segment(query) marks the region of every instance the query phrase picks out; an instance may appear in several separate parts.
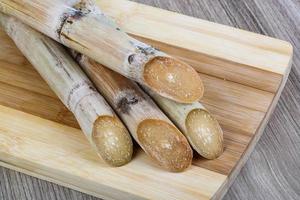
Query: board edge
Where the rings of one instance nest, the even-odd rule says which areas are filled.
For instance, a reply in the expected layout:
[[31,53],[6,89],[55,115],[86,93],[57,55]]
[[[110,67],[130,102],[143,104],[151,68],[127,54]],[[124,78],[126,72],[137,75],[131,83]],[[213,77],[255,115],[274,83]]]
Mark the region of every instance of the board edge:
[[232,170],[232,171],[227,177],[227,178],[223,184],[219,189],[213,196],[210,200],[215,200],[222,199],[226,194],[236,178],[239,174],[246,163],[250,157],[256,145],[260,139],[263,134],[265,129],[268,124],[270,118],[275,110],[277,104],[281,96],[282,92],[285,87],[287,81],[292,67],[293,54],[292,52],[288,66],[287,65],[285,73],[282,77],[282,81],[279,87],[265,116],[253,137],[247,147],[247,148],[242,155],[240,159]]

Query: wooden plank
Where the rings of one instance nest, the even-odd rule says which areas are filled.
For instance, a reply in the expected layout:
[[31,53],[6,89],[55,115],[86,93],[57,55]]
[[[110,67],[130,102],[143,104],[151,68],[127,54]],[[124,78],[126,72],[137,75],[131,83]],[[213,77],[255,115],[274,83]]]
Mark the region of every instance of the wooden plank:
[[[112,16],[130,33],[192,64],[200,73],[206,88],[206,93],[202,101],[205,105],[220,122],[225,134],[225,152],[220,158],[211,161],[195,156],[192,168],[181,174],[174,174],[166,172],[156,167],[140,150],[136,150],[136,155],[134,159],[129,165],[116,169],[105,166],[91,151],[80,131],[71,127],[79,127],[73,117],[57,99],[37,73],[20,54],[16,48],[0,30],[0,38],[4,38],[3,42],[9,50],[0,52],[0,88],[0,104],[6,107],[0,106],[0,159],[4,165],[41,178],[61,184],[100,197],[122,199],[143,199],[148,198],[159,199],[203,199],[216,198],[222,196],[234,179],[245,162],[261,134],[273,108],[277,101],[290,69],[290,64],[292,49],[288,43],[282,41],[192,18],[122,0],[112,1],[99,1],[107,13]],[[145,21],[159,28],[150,30],[145,32]],[[178,40],[174,39],[176,33],[185,34],[192,37],[182,37]],[[166,29],[171,30],[170,39],[161,31]],[[139,17],[133,24],[130,20],[134,15]],[[156,14],[161,14],[163,21],[157,18]],[[6,60],[15,56],[16,60]],[[232,51],[239,52],[234,56]]]
[[[274,93],[272,93],[261,90],[247,86],[241,85],[241,84],[221,79],[203,74],[200,74],[200,76],[203,80],[206,92],[204,95],[203,101],[208,102],[213,105],[216,105],[216,102],[230,102],[238,106],[239,106],[256,111],[263,112],[267,112],[270,101],[272,101]],[[223,107],[226,108],[226,106]]]
[[[254,81],[245,80],[237,77],[236,74],[232,74],[227,71],[227,67],[233,67],[232,65],[238,66],[241,70],[234,72],[239,73],[244,71],[243,68],[246,68],[247,73],[243,73],[244,77],[250,76],[252,80],[255,80],[258,74],[263,75],[264,71],[282,75],[286,73],[286,66],[289,64],[290,56],[293,50],[292,46],[287,42],[242,30],[186,16],[156,8],[151,7],[133,2],[129,2],[125,0],[119,0],[103,1],[99,0],[97,1],[103,11],[115,19],[125,31],[138,37],[144,38],[151,41],[168,45],[172,48],[174,53],[180,49],[189,50],[184,53],[180,52],[183,57],[191,57],[186,55],[195,51],[202,61],[198,63],[196,69],[203,73],[220,77],[226,76],[226,79],[245,84],[255,85],[262,89],[275,92],[276,86],[266,85],[260,85]],[[213,71],[206,67],[202,63],[207,63],[206,65],[214,65]],[[225,65],[215,65],[215,63],[220,63],[221,60]],[[206,55],[206,59],[200,58]],[[150,29],[147,27],[157,27]],[[279,77],[276,81],[280,81]]]
[[[227,80],[241,84],[255,88],[274,93],[279,86],[281,79],[281,75],[276,73],[269,72],[259,68],[254,68],[250,66],[228,60],[225,58],[220,58],[193,51],[188,49],[181,48],[152,40],[140,37],[137,37],[138,38],[156,47],[157,48],[167,52],[172,55],[188,63],[195,68],[198,72],[212,76],[217,77],[224,80]],[[260,81],[262,80],[255,77],[265,77],[264,81]]]
[[79,128],[79,126],[73,115],[62,103],[59,99],[50,97],[36,93],[36,92],[17,87],[4,83],[0,81],[0,104],[9,107],[22,111],[47,119],[74,127]]
[[98,194],[97,196],[115,199],[133,199],[150,198],[157,199],[161,197],[168,199],[175,199],[179,196],[185,199],[193,199],[197,198],[204,199],[210,198],[213,193],[222,185],[226,178],[226,176],[197,167],[192,167],[185,172],[176,174],[167,172],[152,165],[150,161],[145,156],[143,152],[138,152],[133,161],[129,164],[123,167],[117,168],[112,168],[105,165],[104,162],[98,161],[98,157],[92,151],[88,143],[81,132],[77,129],[72,128],[6,107],[0,105],[0,125],[1,129],[0,140],[0,154],[2,162],[33,172],[36,174],[63,182],[72,187],[73,186]]
[[247,149],[243,152],[241,159],[237,162],[235,167],[231,174],[228,176],[228,180],[226,185],[225,183],[215,194],[212,199],[220,199],[224,197],[229,188],[232,184],[234,179],[236,178],[239,173],[241,169],[245,164],[253,150],[258,141],[262,135],[267,124],[271,116],[275,109],[277,103],[288,79],[288,76],[290,72],[292,65],[292,61],[291,59],[287,67],[287,73],[283,78],[280,88],[278,88],[278,92],[274,95],[274,98],[271,104],[269,109],[257,130],[255,134],[252,138],[248,145]]
[[1,41],[0,50],[1,54],[0,55],[0,60],[3,60],[7,62],[15,64],[20,65],[28,64],[28,62],[17,48],[15,45],[11,45],[14,43],[9,38],[4,31],[1,30],[1,27],[0,30],[0,37]]
[[[282,67],[288,65],[292,47],[289,43],[269,37],[218,24],[186,16],[156,8],[151,7],[123,0],[100,1],[99,5],[107,14],[115,18],[122,28],[128,32],[135,35],[151,39],[186,49],[191,49],[211,56],[225,58],[232,61],[269,71],[281,74],[285,74],[285,67]],[[240,54],[235,54],[238,48]],[[157,28],[149,29],[148,26]],[[252,56],[256,58],[254,61]]]
[[49,88],[49,87],[37,72],[30,66],[32,65],[23,65],[22,69],[20,66],[21,65],[17,65],[6,62],[0,61],[1,68],[0,69],[0,81],[10,85],[21,88],[25,90],[28,90],[54,98],[56,98],[56,95]]

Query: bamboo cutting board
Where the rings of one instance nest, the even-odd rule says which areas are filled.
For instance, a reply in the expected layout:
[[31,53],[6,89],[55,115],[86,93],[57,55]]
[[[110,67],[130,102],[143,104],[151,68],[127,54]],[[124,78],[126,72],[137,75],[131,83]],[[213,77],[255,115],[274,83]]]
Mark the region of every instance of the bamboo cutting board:
[[98,0],[99,4],[107,14],[115,18],[118,23],[129,33],[136,37],[189,63],[198,71],[205,84],[206,92],[202,101],[209,110],[217,117],[224,131],[225,143],[225,152],[220,158],[211,161],[195,156],[193,166],[183,173],[176,174],[167,172],[153,165],[141,150],[137,148],[133,161],[129,164],[120,168],[111,168],[107,166],[94,154],[78,126],[72,114],[66,109],[33,68],[17,49],[13,43],[4,32],[0,30],[0,165],[7,167],[90,194],[107,199],[185,199],[217,199],[222,197],[239,172],[249,156],[262,133],[267,122],[276,104],[287,79],[291,66],[292,48],[289,43],[264,36],[193,18],[135,3],[123,0]]

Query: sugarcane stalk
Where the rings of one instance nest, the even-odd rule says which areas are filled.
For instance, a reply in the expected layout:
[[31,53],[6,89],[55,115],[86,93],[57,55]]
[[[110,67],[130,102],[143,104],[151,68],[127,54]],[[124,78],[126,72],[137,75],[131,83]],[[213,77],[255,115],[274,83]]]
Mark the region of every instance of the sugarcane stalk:
[[192,146],[199,154],[205,158],[210,159],[214,159],[222,155],[224,149],[223,142],[223,132],[218,122],[201,103],[197,102],[192,104],[183,104],[175,102],[160,96],[152,92],[148,89],[144,88],[147,92],[167,115],[175,124],[185,135]]
[[191,165],[192,157],[192,151],[185,137],[172,123],[156,105],[150,97],[141,90],[139,86],[134,82],[105,67],[84,55],[72,51],[73,56],[92,81],[100,92],[106,99],[118,114],[124,123],[125,123],[133,137],[146,153],[157,163],[164,168],[170,171],[177,172],[182,171]]
[[93,147],[104,161],[113,166],[120,166],[129,162],[132,156],[132,143],[131,138],[125,127],[118,118],[102,96],[96,90],[93,85],[78,65],[61,45],[44,35],[36,31],[12,17],[6,16],[0,12],[0,23],[3,28],[12,39],[24,55],[41,75],[64,104],[75,116],[79,124],[87,138]]
[[128,35],[109,18],[103,14],[99,8],[90,0],[10,0],[0,0],[0,10],[5,13],[12,15],[29,25],[59,42],[88,56],[111,69],[121,74],[150,88],[158,94],[182,103],[189,103],[197,101],[202,97],[204,88],[201,80],[196,71],[190,66],[152,47],[133,38]]

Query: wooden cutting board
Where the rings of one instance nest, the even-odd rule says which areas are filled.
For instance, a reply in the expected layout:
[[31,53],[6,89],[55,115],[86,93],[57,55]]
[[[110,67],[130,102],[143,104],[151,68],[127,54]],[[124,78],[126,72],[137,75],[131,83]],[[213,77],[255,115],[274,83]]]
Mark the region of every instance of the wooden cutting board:
[[33,176],[53,182],[99,197],[107,199],[185,199],[218,199],[223,196],[243,166],[261,135],[285,85],[291,66],[292,48],[289,43],[268,37],[151,7],[123,0],[98,0],[99,4],[107,14],[113,17],[126,31],[134,36],[191,64],[199,73],[205,84],[206,92],[202,101],[209,110],[217,117],[224,131],[225,137],[225,152],[221,157],[215,160],[207,160],[195,155],[192,167],[185,172],[176,174],[167,172],[154,165],[137,146],[132,163],[123,167],[117,168],[111,168],[105,165],[92,151],[73,116],[61,103],[39,75],[22,55],[4,32],[0,30],[0,164],[5,167],[11,168]]

